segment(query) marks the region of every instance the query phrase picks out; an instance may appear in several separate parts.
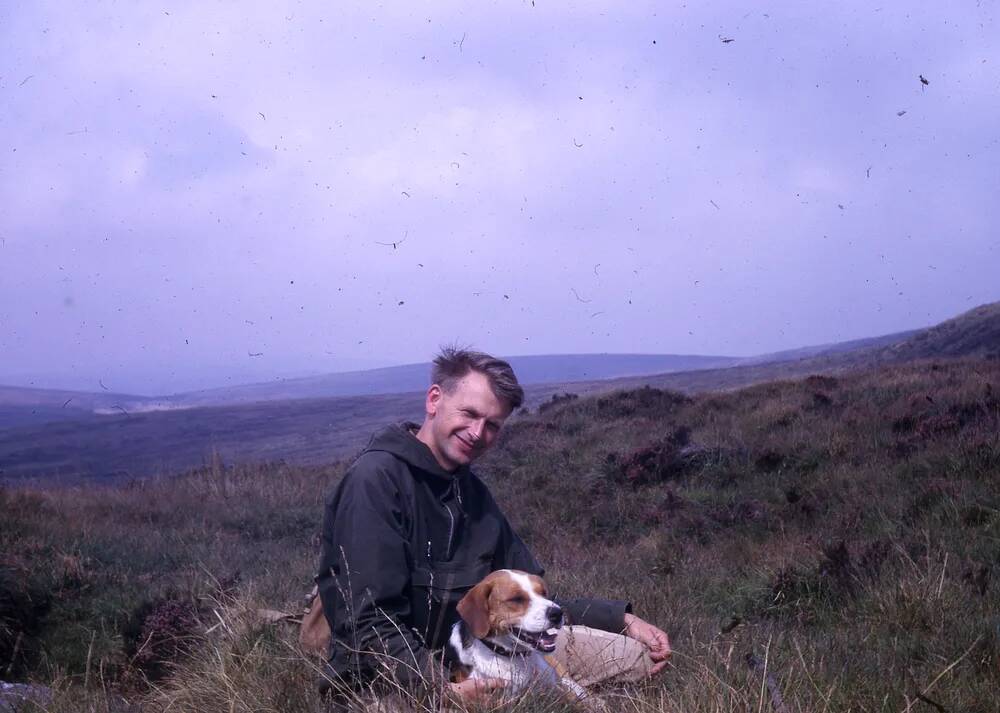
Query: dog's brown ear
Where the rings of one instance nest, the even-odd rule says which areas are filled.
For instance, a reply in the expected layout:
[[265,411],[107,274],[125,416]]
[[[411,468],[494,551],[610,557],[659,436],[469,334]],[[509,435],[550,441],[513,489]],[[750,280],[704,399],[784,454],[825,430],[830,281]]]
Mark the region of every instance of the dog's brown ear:
[[491,579],[487,578],[471,589],[458,603],[457,610],[460,616],[470,628],[474,638],[484,638],[490,630],[489,609],[488,602],[493,585]]

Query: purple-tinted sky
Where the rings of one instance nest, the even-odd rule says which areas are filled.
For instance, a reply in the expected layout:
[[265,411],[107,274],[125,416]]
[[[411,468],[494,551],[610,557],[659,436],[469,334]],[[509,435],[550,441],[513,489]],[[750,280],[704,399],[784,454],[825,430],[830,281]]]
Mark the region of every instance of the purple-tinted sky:
[[1000,296],[1000,48],[995,3],[654,3],[517,1],[501,3],[165,3],[3,3],[0,11],[0,383],[158,393],[229,383],[426,360],[440,343],[458,340],[501,354],[627,352],[747,355],[925,326]]

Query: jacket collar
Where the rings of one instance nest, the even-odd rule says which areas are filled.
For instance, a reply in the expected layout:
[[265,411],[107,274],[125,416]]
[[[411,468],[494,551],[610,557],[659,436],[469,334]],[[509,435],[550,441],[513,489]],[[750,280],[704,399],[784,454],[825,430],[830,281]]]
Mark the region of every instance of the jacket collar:
[[456,480],[469,472],[468,466],[464,465],[452,472],[444,470],[439,464],[428,446],[417,438],[415,434],[420,429],[418,424],[407,421],[388,426],[373,436],[365,451],[384,451],[389,452],[416,468],[448,481]]

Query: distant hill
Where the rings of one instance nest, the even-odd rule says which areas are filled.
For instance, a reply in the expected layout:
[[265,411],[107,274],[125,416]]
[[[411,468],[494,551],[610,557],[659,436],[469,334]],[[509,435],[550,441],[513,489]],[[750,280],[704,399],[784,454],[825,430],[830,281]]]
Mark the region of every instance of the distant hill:
[[422,416],[422,402],[416,393],[303,400],[290,400],[243,405],[96,416],[88,419],[0,429],[0,482],[26,478],[42,478],[67,482],[112,478],[134,478],[171,474],[203,464],[217,457],[227,463],[289,460],[299,463],[324,463],[347,457],[361,447],[377,427],[388,422]]
[[[417,363],[370,370],[339,373],[183,393],[154,400],[166,407],[212,406],[292,399],[405,393],[425,390],[429,384],[431,363]],[[569,354],[507,357],[523,385],[557,382],[592,380],[730,366],[740,362],[740,358],[716,356],[620,354]]]
[[0,405],[15,407],[53,407],[86,410],[106,407],[143,397],[113,392],[87,392],[67,390],[4,386],[0,385]]
[[63,390],[0,386],[0,429],[16,425],[35,424],[56,421],[87,419],[102,411],[117,411],[122,404],[129,403],[140,397],[110,392],[95,393]]
[[784,362],[853,352],[857,352],[898,343],[924,330],[909,330],[892,334],[828,344],[804,347],[795,349],[776,352],[739,360],[741,366],[779,362]]
[[[327,388],[360,389],[363,385],[400,388],[406,392],[304,399],[279,398],[276,392],[245,386],[238,396],[268,395],[272,398],[205,407],[181,401],[154,404],[144,413],[141,397],[105,394],[74,396],[67,409],[79,402],[105,411],[106,416],[80,412],[79,418],[40,425],[35,421],[15,427],[0,425],[0,481],[28,477],[93,478],[165,474],[200,465],[215,455],[227,462],[274,461],[325,463],[355,454],[378,424],[422,415],[420,394],[427,380],[427,364],[386,369],[374,377],[358,371],[327,382]],[[568,392],[582,395],[647,385],[695,394],[808,375],[837,373],[920,359],[1000,355],[999,304],[986,305],[929,329],[852,342],[778,353],[767,359],[734,360],[723,357],[650,357],[629,354],[622,362],[634,369],[650,368],[660,358],[671,367],[694,363],[685,371],[603,378],[612,372],[605,359],[619,355],[560,357],[516,357],[511,359],[526,384],[526,405],[532,410],[553,396]],[[54,395],[73,392],[51,392],[47,397],[34,393],[35,409],[63,410]],[[565,379],[536,383],[555,373],[595,375],[585,380]],[[293,382],[289,390],[315,388],[326,376]],[[25,406],[27,390],[7,390]],[[554,366],[572,364],[577,371],[553,372]],[[122,406],[132,397],[141,407]]]
[[[305,399],[406,393],[425,390],[428,386],[431,364],[427,362],[369,370],[348,372],[225,387],[153,397],[106,392],[94,393],[0,386],[0,428],[54,421],[77,420],[95,415],[122,415],[171,410]],[[601,354],[571,354],[509,357],[522,385],[584,381],[724,367],[740,363],[741,359],[733,357],[687,355]]]
[[955,356],[1000,356],[1000,302],[980,306],[931,328],[919,331],[906,339],[886,347],[881,354],[884,359],[904,361]]
[[643,385],[671,389],[693,394],[708,391],[740,388],[753,384],[817,374],[837,373],[880,365],[892,365],[924,359],[971,357],[992,357],[1000,355],[1000,302],[984,305],[929,328],[820,347],[810,347],[749,359],[735,367],[655,375],[649,377],[616,379],[599,385],[585,384],[573,392],[583,394],[613,388],[632,388]]

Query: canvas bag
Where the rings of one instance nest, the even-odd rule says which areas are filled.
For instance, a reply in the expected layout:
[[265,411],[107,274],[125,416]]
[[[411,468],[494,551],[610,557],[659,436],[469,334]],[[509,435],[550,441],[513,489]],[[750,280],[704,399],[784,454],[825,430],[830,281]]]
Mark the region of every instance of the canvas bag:
[[331,639],[331,630],[323,610],[322,600],[318,593],[318,586],[314,586],[311,593],[307,597],[305,612],[300,626],[299,639],[300,647],[305,653],[323,658],[327,657]]

